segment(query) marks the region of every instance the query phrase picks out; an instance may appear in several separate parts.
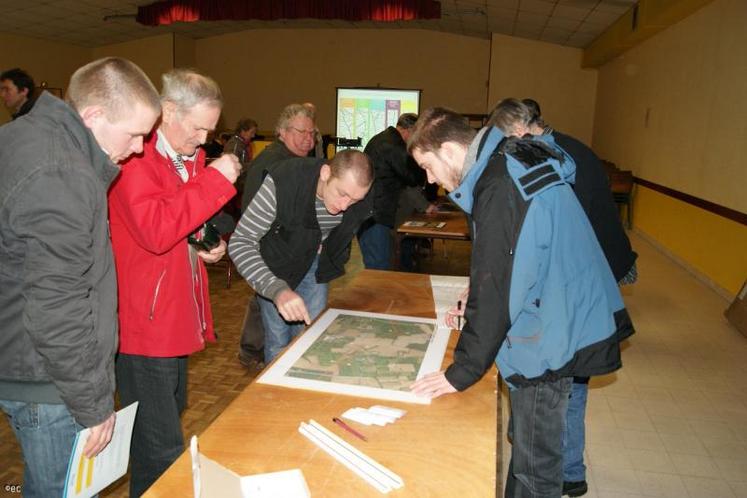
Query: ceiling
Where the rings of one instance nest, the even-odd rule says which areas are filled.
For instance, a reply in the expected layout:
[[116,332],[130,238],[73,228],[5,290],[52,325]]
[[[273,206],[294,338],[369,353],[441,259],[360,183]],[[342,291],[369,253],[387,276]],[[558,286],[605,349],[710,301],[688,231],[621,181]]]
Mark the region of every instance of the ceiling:
[[19,0],[0,0],[0,32],[55,41],[87,47],[94,47],[173,32],[196,39],[250,29],[284,28],[289,29],[350,28],[373,29],[427,29],[489,39],[493,32],[579,48],[585,47],[637,2],[634,0],[441,0],[442,18],[438,20],[404,21],[395,23],[335,21],[306,19],[281,21],[205,21],[193,23],[177,23],[169,26],[149,27],[138,24],[134,18],[138,5],[146,5],[154,1],[110,0],[42,0],[30,2]]

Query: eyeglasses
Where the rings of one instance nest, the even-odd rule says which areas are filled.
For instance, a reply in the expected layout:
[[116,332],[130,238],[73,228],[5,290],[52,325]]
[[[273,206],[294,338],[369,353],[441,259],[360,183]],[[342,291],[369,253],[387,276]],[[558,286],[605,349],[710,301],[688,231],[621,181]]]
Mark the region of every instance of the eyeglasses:
[[292,126],[289,126],[288,129],[290,129],[302,135],[307,135],[312,136],[315,134],[315,130],[304,130],[296,128]]

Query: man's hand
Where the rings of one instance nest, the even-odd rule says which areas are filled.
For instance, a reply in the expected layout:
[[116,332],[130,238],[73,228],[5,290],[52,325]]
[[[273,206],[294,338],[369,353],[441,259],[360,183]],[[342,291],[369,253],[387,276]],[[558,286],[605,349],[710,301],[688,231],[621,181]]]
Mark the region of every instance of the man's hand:
[[[459,296],[458,303],[461,303],[461,306],[457,305],[447,311],[445,318],[446,325],[453,329],[460,330],[459,323],[457,322],[461,321],[461,326],[465,323],[463,318],[469,294],[469,284]],[[462,317],[462,320],[457,320],[458,315]]]
[[283,319],[290,322],[304,321],[307,325],[311,323],[311,320],[303,299],[296,293],[289,289],[285,289],[276,296],[274,302]]
[[226,252],[227,245],[225,241],[221,238],[219,245],[208,251],[201,250],[197,251],[197,255],[206,263],[214,263],[220,260]]
[[430,203],[426,209],[424,214],[430,215],[438,213],[438,206],[434,203]]
[[442,395],[456,392],[456,390],[446,379],[444,370],[439,372],[434,372],[426,375],[410,386],[410,391],[414,394],[432,399]]
[[96,426],[90,427],[90,433],[82,453],[88,458],[92,458],[97,455],[108,445],[111,440],[115,423],[116,414],[112,413],[104,422]]
[[232,154],[225,154],[211,163],[208,167],[217,169],[229,182],[234,183],[238,177],[241,171],[241,165],[237,157]]

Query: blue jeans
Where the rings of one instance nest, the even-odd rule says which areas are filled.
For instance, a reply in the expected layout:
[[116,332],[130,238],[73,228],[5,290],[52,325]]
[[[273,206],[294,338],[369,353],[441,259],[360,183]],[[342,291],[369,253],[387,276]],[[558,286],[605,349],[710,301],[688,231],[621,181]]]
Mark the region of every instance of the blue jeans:
[[6,413],[18,441],[21,447],[25,463],[23,489],[23,496],[27,498],[45,498],[62,496],[69,462],[76,433],[83,429],[74,419],[64,404],[43,404],[4,400],[0,400],[0,409]]
[[508,432],[512,444],[511,457],[505,489],[505,498],[558,498],[562,495],[563,472],[562,438],[566,422],[566,414],[572,378],[568,377],[551,382],[546,382],[510,390],[511,415]]
[[586,383],[573,382],[567,410],[566,427],[563,437],[563,475],[564,481],[576,482],[585,480],[584,450],[585,444],[585,414],[588,391],[588,377]]
[[117,383],[121,405],[126,406],[135,401],[139,401],[130,450],[130,497],[136,498],[143,494],[178,457],[184,451],[184,441],[179,417],[187,403],[187,357],[162,358],[123,354],[119,354],[116,361]]
[[[305,324],[301,322],[290,323],[285,321],[279,313],[273,301],[258,295],[258,301],[265,333],[264,350],[265,363],[271,362],[281,351],[286,346],[305,328]],[[315,275],[318,264],[318,257],[317,255],[308,271],[294,291],[303,299],[311,320],[313,320],[323,311],[327,304],[328,284],[318,284]]]
[[374,223],[362,226],[358,233],[358,239],[364,263],[365,269],[390,270],[392,243],[391,228],[382,224]]

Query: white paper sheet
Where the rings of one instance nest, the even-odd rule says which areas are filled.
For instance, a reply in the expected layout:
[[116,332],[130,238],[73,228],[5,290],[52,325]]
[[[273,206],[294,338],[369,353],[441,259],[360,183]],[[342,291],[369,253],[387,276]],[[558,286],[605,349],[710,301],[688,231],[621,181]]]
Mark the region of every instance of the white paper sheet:
[[275,472],[251,475],[242,477],[215,461],[199,453],[197,437],[192,435],[190,443],[195,498],[311,498],[308,486],[300,469],[294,469]]
[[93,458],[89,459],[82,454],[90,432],[89,427],[77,433],[68,469],[65,488],[63,496],[69,498],[88,498],[93,496],[126,473],[129,457],[131,439],[138,402],[135,402],[117,412],[115,425],[112,438],[106,448]]

